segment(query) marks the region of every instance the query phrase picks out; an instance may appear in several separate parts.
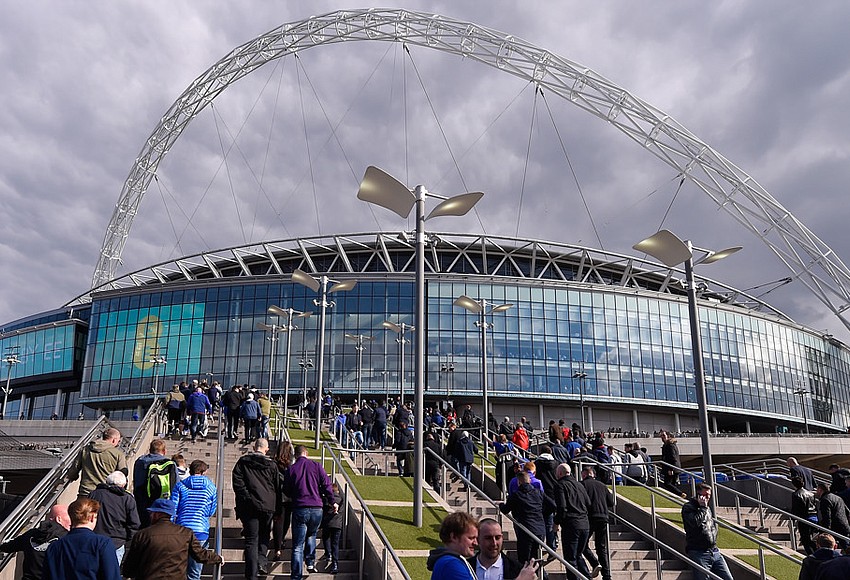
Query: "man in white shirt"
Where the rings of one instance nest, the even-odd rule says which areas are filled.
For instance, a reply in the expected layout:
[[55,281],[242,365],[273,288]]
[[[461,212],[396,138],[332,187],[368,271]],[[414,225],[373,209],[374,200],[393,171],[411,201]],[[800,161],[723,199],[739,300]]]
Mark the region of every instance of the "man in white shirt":
[[517,560],[508,556],[502,552],[503,544],[503,534],[500,524],[495,519],[485,518],[479,522],[478,543],[480,552],[475,557],[469,558],[470,565],[474,568],[477,580],[531,580],[536,578],[536,565],[532,560],[523,567]]

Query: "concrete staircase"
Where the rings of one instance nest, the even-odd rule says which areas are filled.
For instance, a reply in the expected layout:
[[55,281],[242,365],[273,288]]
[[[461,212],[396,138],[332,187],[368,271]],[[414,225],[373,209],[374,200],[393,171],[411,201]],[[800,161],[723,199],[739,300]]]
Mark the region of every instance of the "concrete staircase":
[[[244,579],[244,541],[241,535],[242,526],[234,513],[234,497],[231,476],[234,465],[239,458],[250,450],[250,445],[227,441],[225,445],[224,456],[223,507],[222,556],[225,562],[222,568],[222,579],[227,580]],[[167,438],[168,454],[181,452],[187,460],[187,465],[197,458],[209,464],[208,476],[219,486],[219,482],[215,482],[217,467],[217,425],[213,424],[209,428],[208,439],[194,443],[190,440],[174,441]],[[344,580],[353,580],[358,578],[359,564],[357,551],[349,542],[347,550],[340,549],[339,573],[335,575],[325,572],[325,561],[317,561],[324,556],[320,533],[317,539],[316,564],[318,572],[309,574],[311,580],[333,579]],[[278,562],[270,558],[268,579],[288,579],[291,571],[291,531],[287,536],[282,559]],[[210,522],[211,530],[210,546],[214,546],[216,521],[213,517]],[[359,537],[355,530],[356,522],[351,522],[348,531],[348,538]],[[213,566],[204,566],[203,578],[212,578]]]
[[719,506],[715,509],[718,516],[730,522],[734,522],[760,535],[763,539],[768,540],[792,550],[793,546],[788,518],[778,513],[767,512],[760,518],[758,507],[740,507],[740,521],[738,517],[738,511],[733,507],[723,507]]

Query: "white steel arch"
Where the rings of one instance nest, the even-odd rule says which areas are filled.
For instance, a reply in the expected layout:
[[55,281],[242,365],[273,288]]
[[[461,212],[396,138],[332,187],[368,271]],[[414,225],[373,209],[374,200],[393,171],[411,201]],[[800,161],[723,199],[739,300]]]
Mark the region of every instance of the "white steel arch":
[[283,25],[237,47],[195,79],[166,112],[145,143],[131,169],[106,230],[101,251],[93,277],[92,288],[103,286],[114,278],[138,207],[161,161],[190,121],[227,87],[267,62],[317,46],[355,40],[397,42],[434,49],[477,61],[539,85],[614,126],[691,181],[737,221],[761,239],[800,281],[850,329],[850,322],[844,313],[850,306],[850,270],[833,251],[750,176],[666,114],[588,68],[509,35],[466,22],[454,20],[442,16],[399,9],[360,9],[338,11]]

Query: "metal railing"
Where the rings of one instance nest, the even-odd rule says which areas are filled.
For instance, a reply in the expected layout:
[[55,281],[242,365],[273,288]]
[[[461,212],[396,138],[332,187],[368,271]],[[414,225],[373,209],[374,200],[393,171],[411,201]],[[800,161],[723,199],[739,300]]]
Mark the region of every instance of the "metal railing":
[[[766,573],[764,555],[765,550],[799,565],[800,559],[786,553],[779,547],[763,540],[753,531],[720,518],[715,518],[717,525],[740,537],[752,542],[757,545],[760,578],[764,579],[768,577]],[[659,516],[656,510],[656,496],[660,496],[679,505],[684,505],[685,501],[667,490],[661,490],[647,485],[625,474],[620,474],[623,480],[630,483],[629,487],[640,487],[650,492],[650,513],[653,524],[653,534],[648,534],[639,530],[635,530],[647,539],[657,545],[662,544],[655,536],[655,524]],[[660,461],[653,463],[681,473],[689,474],[691,487],[694,491],[698,479],[703,480],[688,471]],[[584,458],[576,461],[578,469],[582,469],[582,465],[588,464],[597,469],[604,469],[611,470],[610,466],[588,458]],[[698,564],[679,552],[666,545],[662,549],[669,551],[684,561],[693,566]],[[616,483],[616,478],[612,478],[615,506],[618,496],[617,488],[623,485]],[[747,495],[723,486],[724,492],[739,493],[751,501],[755,501]],[[617,520],[631,528],[634,526],[616,514]]]
[[441,496],[445,499],[444,491],[447,483],[446,478],[447,472],[451,472],[462,482],[466,485],[466,504],[467,512],[470,512],[473,491],[479,499],[489,504],[497,510],[497,518],[501,526],[502,519],[507,519],[513,523],[515,529],[523,532],[535,543],[541,551],[548,555],[547,561],[538,568],[538,577],[543,578],[543,569],[546,564],[557,561],[580,580],[587,580],[589,579],[545,543],[526,527],[509,514],[504,514],[499,507],[499,504],[488,496],[470,480],[465,477],[443,458],[429,449],[425,449],[426,454],[430,454],[440,462],[442,470],[441,485]]
[[[0,542],[5,542],[17,536],[27,529],[34,527],[42,520],[66,488],[79,474],[78,460],[82,449],[101,434],[110,424],[106,416],[101,416],[91,427],[35,486],[0,525]],[[16,554],[12,553],[0,558],[0,571],[15,558]]]
[[[400,559],[364,500],[356,488],[342,464],[341,459],[326,441],[322,446],[322,463],[323,465],[327,454],[332,459],[332,471],[331,476],[334,480],[337,474],[341,475],[345,482],[345,489],[342,495],[343,501],[343,529],[348,529],[350,498],[353,496],[360,506],[360,512],[359,577],[365,578],[364,570],[366,558],[366,521],[372,526],[381,543],[382,576],[384,580],[401,578],[405,580],[411,579]],[[389,564],[390,560],[395,564],[396,571],[390,575]],[[343,541],[347,541],[347,537],[343,534]]]

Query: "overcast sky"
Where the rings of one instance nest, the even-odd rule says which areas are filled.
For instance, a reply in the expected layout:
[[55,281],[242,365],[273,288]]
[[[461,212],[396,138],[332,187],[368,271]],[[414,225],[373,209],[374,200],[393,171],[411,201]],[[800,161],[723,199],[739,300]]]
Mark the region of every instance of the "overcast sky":
[[[536,96],[526,82],[469,60],[413,46],[408,57],[395,43],[358,42],[312,49],[265,65],[224,92],[192,122],[163,161],[136,217],[119,274],[194,252],[244,243],[311,235],[399,229],[410,226],[387,211],[370,209],[354,197],[365,166],[378,165],[408,183],[451,194],[468,189],[487,192],[476,216],[434,222],[434,229],[532,237],[634,254],[631,245],[664,226],[706,248],[743,244],[746,250],[704,273],[743,290],[790,275],[758,238],[735,222],[692,184],[679,185],[676,173],[609,125],[553,95]],[[60,306],[89,288],[106,227],[133,162],[160,118],[190,82],[235,47],[285,23],[336,10],[364,6],[349,2],[46,1],[6,2],[0,20],[0,266],[0,324]],[[613,2],[523,2],[405,2],[403,8],[441,14],[513,35],[591,69],[668,114],[753,177],[846,261],[850,255],[848,187],[850,180],[850,116],[846,107],[850,88],[850,4],[841,1]],[[797,281],[764,297],[802,323],[848,340],[842,324]]]

